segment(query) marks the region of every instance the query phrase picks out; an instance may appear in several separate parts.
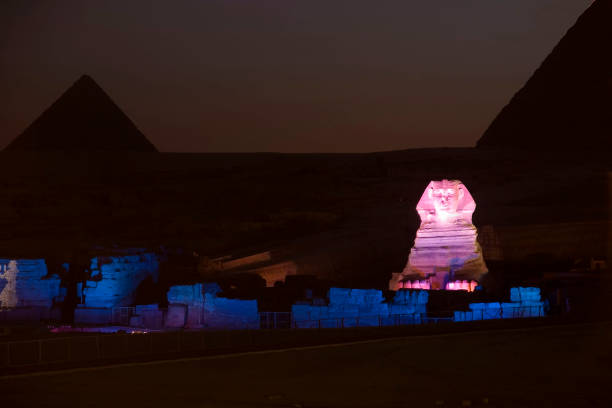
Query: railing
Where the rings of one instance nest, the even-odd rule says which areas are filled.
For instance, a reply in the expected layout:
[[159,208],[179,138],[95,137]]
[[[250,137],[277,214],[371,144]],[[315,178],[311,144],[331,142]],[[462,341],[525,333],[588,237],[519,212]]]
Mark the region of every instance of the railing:
[[[328,331],[332,335],[338,331],[304,330],[298,329],[344,329],[366,327],[393,327],[437,324],[446,322],[503,319],[543,316],[542,306],[521,306],[521,307],[460,312],[470,314],[470,319],[457,320],[457,316],[451,317],[437,317],[420,314],[381,316],[366,316],[311,320],[299,320],[291,319],[291,312],[260,312],[260,330],[213,331],[209,330],[151,332],[147,333],[79,335],[33,340],[0,342],[0,370],[9,368],[34,366],[58,363],[84,363],[100,360],[128,358],[168,353],[189,352],[249,346],[288,345],[286,340],[296,337],[290,333],[306,333],[303,337],[310,340],[324,338]],[[127,310],[124,314],[118,312],[120,317],[129,319],[131,311]]]
[[291,327],[296,329],[307,328],[340,328],[363,327],[381,327],[398,326],[422,324],[426,319],[423,314],[411,314],[401,315],[384,316],[380,315],[336,318],[314,319],[302,320],[296,319],[292,320]]
[[259,312],[260,326],[261,329],[282,329],[291,328],[292,326],[291,312]]
[[453,320],[457,322],[466,321],[489,320],[496,319],[510,319],[534,317],[543,317],[545,314],[544,309],[542,305],[523,305],[517,306],[483,309],[464,311],[455,311],[454,314]]
[[[303,326],[290,318],[290,313],[275,313],[269,312],[261,314],[262,322],[269,322],[270,329],[221,331],[205,330],[137,333],[89,334],[76,334],[72,336],[20,341],[0,342],[0,372],[9,369],[33,367],[52,364],[86,364],[94,361],[144,357],[174,353],[227,349],[254,346],[291,346],[297,337],[306,342],[320,342],[328,337],[337,338],[338,330],[323,331],[297,330]],[[358,327],[389,326],[400,326],[412,324],[420,324],[420,318],[413,315],[397,315],[392,317],[372,316],[354,318],[310,320],[306,326],[310,328],[331,328],[346,329]],[[287,326],[284,331],[280,326]]]
[[130,325],[130,318],[136,314],[136,307],[116,307],[112,309],[112,324],[116,324],[126,326]]
[[56,363],[85,363],[100,360],[131,358],[140,356],[195,351],[213,348],[221,348],[231,346],[252,344],[247,331],[234,332],[231,336],[225,332],[179,332],[167,332],[139,334],[120,334],[75,336],[23,341],[16,341],[0,343],[0,372],[5,368],[44,365]]

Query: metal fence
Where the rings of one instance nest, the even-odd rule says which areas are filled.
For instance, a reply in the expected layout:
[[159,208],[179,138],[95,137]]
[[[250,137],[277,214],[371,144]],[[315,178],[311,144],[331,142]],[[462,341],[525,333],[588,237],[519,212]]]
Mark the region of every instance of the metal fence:
[[541,317],[545,316],[545,313],[543,305],[523,305],[519,306],[515,306],[496,308],[487,308],[465,311],[455,311],[453,315],[453,321],[457,322],[500,319],[511,319],[535,317]]
[[[160,354],[214,350],[244,346],[288,345],[298,335],[305,333],[312,339],[324,339],[327,333],[340,333],[336,330],[294,330],[298,329],[342,329],[368,327],[385,327],[436,324],[444,322],[507,319],[543,316],[542,306],[523,306],[515,308],[496,309],[496,311],[465,311],[463,320],[457,318],[457,314],[449,318],[450,312],[440,317],[428,316],[424,314],[395,315],[387,316],[363,316],[357,317],[310,320],[293,320],[289,312],[260,312],[260,329],[215,331],[210,330],[184,331],[166,331],[143,333],[83,334],[73,336],[20,341],[0,342],[0,370],[10,368],[43,365],[57,363],[84,363],[100,360],[118,359]],[[123,321],[130,318],[130,310],[123,313],[118,310],[118,318]]]
[[24,341],[15,341],[0,343],[0,373],[2,368],[32,366],[59,363],[84,363],[99,360],[117,359],[141,356],[224,348],[252,344],[250,333],[246,331],[226,332],[207,332],[201,331],[187,332],[186,331],[130,334],[105,334],[52,338]]
[[130,318],[136,315],[136,307],[116,307],[112,309],[112,324],[116,324],[124,326],[130,325]]
[[259,312],[260,324],[260,329],[282,329],[289,328],[293,327],[292,316],[291,312]]
[[[287,313],[269,313],[262,316],[263,321],[273,329],[212,331],[208,330],[152,332],[146,333],[80,334],[71,336],[20,341],[11,341],[0,343],[0,374],[3,370],[54,364],[83,364],[103,360],[117,360],[174,353],[229,349],[251,346],[287,346],[295,343],[296,339],[315,341],[324,341],[328,335],[337,337],[343,330],[297,330],[290,328],[292,323]],[[325,324],[323,320],[309,323],[310,328],[336,327],[341,328],[372,326],[364,324],[369,320],[363,319],[352,320],[342,318],[343,322]],[[388,323],[399,325],[414,323],[414,320],[403,320],[398,317]],[[285,331],[280,326],[286,326]],[[383,322],[377,318],[376,321]]]
[[383,327],[396,326],[413,325],[425,323],[432,323],[434,318],[428,318],[423,314],[411,314],[401,315],[396,315],[385,316],[381,315],[349,317],[302,320],[291,320],[291,328],[341,328],[364,327]]

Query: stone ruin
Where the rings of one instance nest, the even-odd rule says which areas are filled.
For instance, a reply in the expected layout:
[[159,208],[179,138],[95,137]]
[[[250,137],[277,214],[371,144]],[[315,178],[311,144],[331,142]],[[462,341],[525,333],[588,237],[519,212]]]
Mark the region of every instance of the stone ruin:
[[89,268],[90,276],[77,286],[77,292],[80,297],[81,301],[75,310],[75,324],[95,324],[110,323],[113,318],[113,308],[126,307],[133,304],[135,292],[138,287],[145,279],[150,278],[155,282],[158,280],[160,259],[154,252],[143,252],[116,256],[98,256],[91,258]]
[[401,321],[405,323],[420,323],[422,315],[426,313],[426,308],[428,301],[428,292],[421,290],[400,290],[396,292],[392,302],[387,302],[381,290],[373,289],[352,289],[331,287],[327,295],[326,304],[313,304],[316,302],[300,302],[293,305],[291,310],[292,314],[292,326],[298,328],[326,328],[349,327],[370,327],[394,325]]
[[[78,324],[106,324],[111,322],[113,308],[133,305],[136,289],[145,279],[150,278],[155,282],[159,274],[159,257],[155,253],[133,250],[131,254],[112,256],[96,256],[90,259],[85,280],[76,284],[76,291],[78,302],[74,311],[74,322]],[[21,321],[58,320],[62,318],[61,308],[67,294],[66,282],[56,273],[50,273],[45,259],[14,259],[0,258],[0,320],[13,321]],[[66,272],[72,267],[69,263],[64,263],[62,267]]]
[[407,265],[402,272],[393,274],[388,287],[392,290],[415,287],[429,289],[465,290],[472,291],[487,271],[480,246],[477,240],[477,230],[471,221],[476,205],[473,198],[462,182],[458,180],[442,180],[440,181],[431,181],[425,190],[416,208],[421,220],[420,226],[416,234],[414,245],[410,253]]
[[453,321],[458,322],[481,320],[517,318],[541,317],[546,316],[545,303],[541,298],[540,288],[535,287],[512,287],[510,291],[510,302],[501,302],[469,303],[469,310],[454,311]]
[[171,286],[167,294],[168,306],[165,318],[164,325],[168,328],[189,328],[194,329],[198,328],[221,329],[256,329],[260,328],[257,300],[230,299],[218,296],[221,290],[216,283],[198,283],[193,285],[183,285]]
[[3,320],[37,320],[51,317],[51,311],[54,305],[64,299],[65,291],[60,286],[61,281],[58,275],[49,274],[45,259],[0,259],[0,311]]

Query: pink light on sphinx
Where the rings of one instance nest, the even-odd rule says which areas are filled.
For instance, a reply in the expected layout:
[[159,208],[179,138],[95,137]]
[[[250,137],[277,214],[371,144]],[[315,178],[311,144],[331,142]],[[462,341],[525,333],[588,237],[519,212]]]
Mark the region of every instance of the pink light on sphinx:
[[445,289],[448,290],[465,290],[469,292],[473,292],[478,285],[478,282],[474,280],[469,281],[465,280],[458,280],[456,281],[452,281],[447,283]]
[[431,288],[430,282],[427,280],[417,280],[415,281],[410,281],[400,282],[399,284],[399,288],[408,289],[415,289],[430,290]]
[[399,273],[393,273],[389,285],[389,290],[396,290],[402,282],[427,280],[430,288],[436,290],[442,289],[455,290],[473,290],[469,283],[453,281],[464,278],[466,282],[479,280],[488,271],[477,238],[477,230],[471,220],[476,207],[476,203],[467,188],[460,180],[445,180],[430,181],[416,206],[421,222],[416,234],[414,244],[408,257],[408,261],[403,271]]

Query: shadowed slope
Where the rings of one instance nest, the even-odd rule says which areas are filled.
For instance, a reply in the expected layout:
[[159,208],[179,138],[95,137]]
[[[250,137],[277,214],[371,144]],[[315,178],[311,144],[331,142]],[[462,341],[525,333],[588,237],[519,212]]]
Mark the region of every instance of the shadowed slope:
[[76,151],[126,151],[157,152],[156,148],[136,127],[133,123],[99,86],[91,77],[84,75],[76,82],[20,135],[7,146],[5,150],[14,151],[48,151],[53,150]]
[[506,147],[531,148],[535,150],[554,149],[599,149],[612,147],[612,51],[612,0],[596,0],[567,33],[525,85],[502,110],[478,142],[477,147]]

